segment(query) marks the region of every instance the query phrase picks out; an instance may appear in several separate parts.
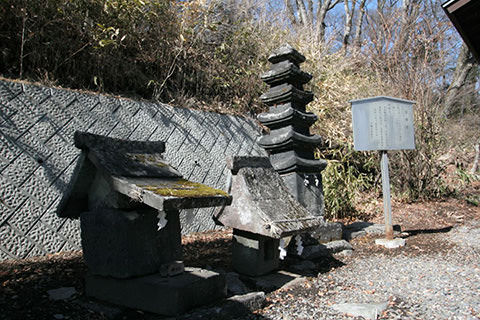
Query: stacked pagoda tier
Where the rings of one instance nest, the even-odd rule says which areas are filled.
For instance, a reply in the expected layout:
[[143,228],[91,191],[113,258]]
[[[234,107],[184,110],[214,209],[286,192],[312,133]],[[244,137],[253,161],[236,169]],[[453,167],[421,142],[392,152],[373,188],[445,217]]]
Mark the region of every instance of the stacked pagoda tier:
[[271,163],[274,168],[283,178],[293,195],[312,212],[323,215],[323,191],[321,185],[321,172],[325,167],[327,163],[323,160],[314,159],[314,149],[322,144],[322,140],[320,136],[310,134],[310,127],[318,120],[316,115],[306,111],[306,105],[313,100],[313,93],[303,90],[303,86],[311,80],[312,76],[301,70],[299,65],[305,61],[305,57],[289,45],[284,45],[275,51],[268,59],[272,64],[270,70],[261,77],[270,87],[269,91],[262,95],[261,99],[269,108],[269,112],[258,115],[258,120],[270,130],[269,134],[263,136],[258,140],[259,145],[266,149],[269,154]]

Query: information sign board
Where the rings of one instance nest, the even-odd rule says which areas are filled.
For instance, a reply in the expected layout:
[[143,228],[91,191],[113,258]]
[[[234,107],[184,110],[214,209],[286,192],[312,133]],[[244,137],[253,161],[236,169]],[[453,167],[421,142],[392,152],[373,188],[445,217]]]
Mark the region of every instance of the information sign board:
[[358,151],[379,150],[396,150],[415,149],[413,115],[413,101],[383,96],[350,101],[352,108],[352,117],[354,140],[354,149]]

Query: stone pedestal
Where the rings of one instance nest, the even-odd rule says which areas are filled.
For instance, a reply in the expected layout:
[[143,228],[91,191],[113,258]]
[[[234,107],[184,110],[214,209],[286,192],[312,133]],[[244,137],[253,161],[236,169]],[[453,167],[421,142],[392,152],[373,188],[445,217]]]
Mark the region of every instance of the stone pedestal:
[[102,300],[132,308],[165,315],[173,316],[181,314],[193,308],[213,302],[226,296],[226,285],[225,276],[211,271],[197,268],[185,268],[185,272],[179,275],[172,277],[162,277],[157,274],[127,279],[119,279],[94,275],[87,275],[85,285],[86,295]]
[[258,234],[234,229],[233,232],[233,249],[232,258],[233,268],[239,273],[251,276],[258,276],[269,273],[279,267],[279,240]]

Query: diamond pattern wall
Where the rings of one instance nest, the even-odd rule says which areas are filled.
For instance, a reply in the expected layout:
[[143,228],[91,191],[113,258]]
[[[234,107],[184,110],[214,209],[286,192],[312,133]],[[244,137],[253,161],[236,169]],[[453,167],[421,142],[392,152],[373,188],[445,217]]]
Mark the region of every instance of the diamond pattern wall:
[[[229,155],[265,155],[263,150],[255,143],[260,133],[259,128],[252,119],[189,109],[175,108],[165,104],[142,102],[108,96],[89,94],[10,81],[0,80],[0,260],[11,258],[22,258],[67,250],[80,249],[80,232],[78,220],[63,219],[56,217],[56,209],[63,193],[67,189],[79,151],[73,144],[73,134],[77,129],[118,138],[137,140],[160,140],[166,142],[166,159],[188,179],[224,189],[228,173],[224,159]],[[209,230],[215,227],[211,217],[215,208],[184,210],[181,214],[183,233]]]

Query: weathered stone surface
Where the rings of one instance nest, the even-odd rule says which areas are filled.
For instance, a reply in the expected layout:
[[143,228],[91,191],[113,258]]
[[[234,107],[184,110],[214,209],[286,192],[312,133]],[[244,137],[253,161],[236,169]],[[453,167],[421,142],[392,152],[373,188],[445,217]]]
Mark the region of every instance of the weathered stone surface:
[[104,209],[100,211],[86,212],[81,215],[81,226],[83,255],[89,270],[92,274],[122,278],[126,278],[159,272],[163,264],[168,263],[182,259],[180,227],[178,212],[172,211],[166,213],[167,225],[162,229],[157,231],[157,219],[156,212],[150,209],[145,212],[130,212],[108,209]]
[[273,65],[270,70],[263,74],[261,78],[264,82],[271,86],[274,86],[285,82],[289,82],[293,84],[298,83],[304,84],[309,82],[313,76],[301,70],[298,66],[299,65],[289,61],[281,61]]
[[131,207],[130,200],[148,205],[159,210],[169,210],[227,205],[231,202],[231,198],[226,192],[197,183],[183,179],[178,171],[165,162],[161,153],[165,148],[164,143],[158,142],[129,141],[101,136],[77,131],[75,135],[75,142],[78,147],[83,149],[83,153],[74,172],[72,186],[63,197],[59,210],[59,215],[63,217],[77,217],[81,210],[85,210],[84,203],[89,202],[89,209],[104,207],[125,209]]
[[[322,217],[324,212],[324,200],[322,178],[320,174],[310,174],[294,172],[281,175],[285,185],[289,191],[299,203],[303,206],[314,216]],[[325,221],[318,224],[316,228],[325,225]],[[313,232],[316,229],[312,229]]]
[[95,165],[111,175],[133,177],[180,177],[181,175],[174,169],[166,164],[162,154],[165,150],[165,143],[158,141],[153,142],[149,141],[133,141],[113,138],[84,132],[76,131],[74,137],[75,147],[88,151],[88,157]]
[[246,277],[242,279],[250,284],[253,288],[254,287],[258,290],[269,292],[276,290],[282,287],[287,286],[290,282],[295,281],[297,284],[296,279],[305,279],[301,275],[294,273],[281,270],[279,271],[260,276],[254,277]]
[[239,274],[238,274],[234,272],[228,272],[230,273],[226,273],[227,293],[229,295],[241,295],[245,294],[248,290],[248,289],[245,285],[239,278]]
[[282,61],[289,60],[298,65],[303,62],[305,61],[305,57],[290,45],[288,44],[283,44],[283,45],[273,51],[271,55],[268,57],[268,61],[274,64],[278,63]]
[[226,226],[245,231],[278,239],[293,234],[297,234],[301,232],[309,230],[319,225],[324,223],[322,217],[313,215],[295,200],[286,188],[281,178],[273,169],[258,167],[260,168],[244,167],[239,170],[237,174],[232,176],[232,187],[231,192],[234,198],[231,206],[227,207],[223,211],[216,214],[216,219]]
[[281,287],[281,289],[289,290],[297,288],[304,286],[307,280],[305,277],[300,277],[293,279],[294,280],[288,282]]
[[269,112],[262,113],[257,116],[258,120],[263,124],[269,128],[273,129],[277,129],[286,126],[291,126],[299,131],[307,125],[310,126],[314,124],[318,119],[316,115],[310,112],[305,112],[296,109],[292,107],[292,103],[284,104],[270,107]]
[[300,256],[301,258],[309,260],[311,259],[315,259],[328,256],[332,254],[338,253],[345,250],[353,250],[353,248],[347,241],[343,240],[338,240],[323,244],[313,245],[304,247],[302,254]]
[[85,288],[87,296],[93,297],[116,304],[164,315],[179,315],[195,307],[207,304],[223,298],[226,293],[226,285],[224,275],[202,269],[194,268],[186,268],[185,273],[174,277],[162,277],[158,274],[128,279],[120,279],[91,275],[87,275],[86,279]]
[[324,224],[319,226],[315,229],[307,234],[302,234],[302,242],[304,246],[315,245],[321,243],[326,243],[332,241],[341,240],[343,235],[343,228],[341,223],[333,223],[327,222]]
[[134,201],[141,202],[158,210],[175,210],[230,205],[232,197],[224,191],[217,189],[198,183],[179,178],[172,179],[168,178],[120,177],[112,177],[112,184],[114,190],[129,197]]
[[63,287],[55,289],[49,290],[47,292],[48,295],[50,300],[67,300],[73,297],[77,292],[75,288],[73,287]]
[[270,272],[278,268],[279,264],[279,239],[275,239],[257,234],[242,231],[234,229],[232,249],[232,267],[239,273],[252,276],[259,276]]
[[258,141],[259,144],[268,151],[274,151],[275,149],[284,148],[290,149],[297,148],[301,149],[303,148],[307,149],[311,149],[311,144],[318,145],[322,144],[323,140],[320,136],[312,135],[306,135],[298,132],[294,130],[294,127],[290,126],[286,126],[278,129],[271,130],[269,135],[265,135],[261,137]]
[[241,168],[250,167],[255,167],[270,168],[272,167],[268,157],[259,157],[239,156],[229,157],[226,159],[227,167],[231,172],[232,174],[236,175]]
[[238,303],[239,304],[245,307],[250,311],[254,311],[260,309],[264,306],[265,302],[265,293],[263,292],[251,292],[246,294],[233,296],[227,299],[227,303],[230,302],[235,302],[234,306],[238,307]]
[[350,316],[357,317],[362,317],[366,319],[370,319],[373,320],[377,319],[388,306],[388,302],[384,302],[380,303],[350,303],[336,304],[331,307],[339,312],[344,313]]
[[246,294],[234,296],[220,302],[212,307],[202,308],[194,310],[190,313],[185,314],[179,317],[166,319],[167,320],[194,320],[217,319],[217,320],[224,319],[237,319],[250,318],[253,311],[263,308],[265,304],[265,292],[251,292]]
[[[367,235],[377,236],[385,234],[385,224],[376,224],[369,222],[358,221],[348,225],[343,228],[343,238],[348,240]],[[395,232],[401,232],[401,225],[394,225],[393,228]]]
[[398,239],[377,239],[375,240],[375,244],[383,246],[388,249],[393,249],[405,246],[406,244],[406,240],[401,238],[396,238]]
[[270,107],[276,105],[290,102],[296,104],[300,104],[304,105],[309,103],[309,102],[313,101],[313,93],[297,89],[295,86],[288,84],[280,84],[272,88],[264,94],[260,96],[261,101]]

